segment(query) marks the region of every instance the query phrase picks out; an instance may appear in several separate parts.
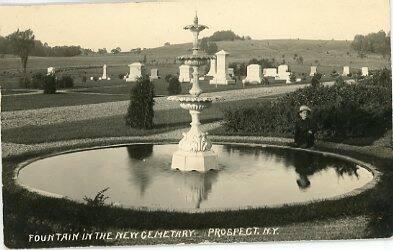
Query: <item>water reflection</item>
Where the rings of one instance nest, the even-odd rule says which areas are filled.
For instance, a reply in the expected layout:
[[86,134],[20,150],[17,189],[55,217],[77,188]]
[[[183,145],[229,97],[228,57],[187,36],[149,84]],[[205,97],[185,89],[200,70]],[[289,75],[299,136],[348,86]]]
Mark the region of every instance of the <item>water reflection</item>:
[[127,146],[127,151],[129,158],[130,182],[134,186],[138,188],[140,197],[144,197],[145,193],[155,176],[160,175],[169,175],[177,188],[176,190],[179,195],[183,197],[184,201],[192,207],[198,209],[203,201],[208,199],[208,195],[212,188],[213,184],[217,178],[217,171],[211,171],[204,173],[200,173],[195,171],[189,172],[183,172],[171,170],[167,167],[156,167],[160,166],[160,162],[155,162],[156,160],[152,157],[153,153],[153,144],[138,144]]
[[336,159],[325,157],[319,154],[314,154],[303,151],[285,150],[277,148],[268,148],[252,147],[244,145],[224,145],[224,150],[229,153],[248,154],[257,157],[263,157],[264,160],[277,162],[282,164],[287,168],[294,168],[294,169],[298,176],[296,183],[300,190],[305,191],[311,186],[310,177],[319,172],[328,168],[333,168],[339,177],[348,176],[354,176],[359,179],[358,170],[359,166],[349,162],[341,161],[337,161]]
[[127,146],[127,152],[130,159],[130,165],[131,177],[131,181],[134,182],[139,189],[140,196],[143,196],[148,186],[151,182],[152,171],[148,164],[140,164],[140,162],[145,162],[147,158],[151,156],[153,152],[153,144],[139,144]]
[[19,183],[41,190],[63,195],[82,201],[84,196],[92,197],[104,187],[110,187],[107,195],[111,198],[106,201],[120,204],[125,207],[139,207],[189,211],[219,209],[235,209],[247,207],[279,205],[327,198],[346,193],[363,186],[373,178],[371,173],[365,169],[355,164],[331,157],[299,151],[272,148],[254,147],[243,145],[214,145],[213,150],[219,155],[219,162],[222,167],[219,171],[213,171],[205,173],[176,171],[170,168],[172,155],[177,149],[177,145],[162,145],[140,144],[126,147],[108,148],[61,155],[40,160],[33,163],[22,169],[18,177]]

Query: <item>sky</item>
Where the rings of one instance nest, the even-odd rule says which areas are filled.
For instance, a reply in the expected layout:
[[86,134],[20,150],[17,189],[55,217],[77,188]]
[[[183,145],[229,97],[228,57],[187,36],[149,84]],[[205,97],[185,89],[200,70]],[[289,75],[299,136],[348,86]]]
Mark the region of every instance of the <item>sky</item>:
[[[390,13],[389,0],[248,0],[192,0],[146,1],[119,3],[87,3],[32,5],[8,5],[16,0],[0,0],[0,35],[5,36],[19,28],[23,30],[29,28],[33,30],[36,38],[52,46],[61,45],[80,45],[85,48],[91,48],[95,50],[105,47],[109,50],[116,47],[121,47],[124,52],[137,47],[148,48],[162,46],[165,42],[176,43],[192,42],[192,36],[189,32],[182,29],[186,24],[191,24],[197,10],[200,22],[210,28],[202,32],[201,37],[208,36],[219,30],[232,30],[239,35],[248,35],[255,39],[293,39],[352,40],[356,34],[365,34],[381,30],[390,31]],[[27,1],[16,1],[20,3]],[[42,2],[37,0],[29,1]]]

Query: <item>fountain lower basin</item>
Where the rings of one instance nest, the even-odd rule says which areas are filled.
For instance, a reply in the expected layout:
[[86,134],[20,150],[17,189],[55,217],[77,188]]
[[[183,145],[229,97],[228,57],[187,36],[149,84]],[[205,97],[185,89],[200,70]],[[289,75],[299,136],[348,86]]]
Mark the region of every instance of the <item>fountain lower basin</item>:
[[17,179],[17,183],[31,190],[44,194],[82,201],[84,197],[94,197],[99,190],[109,187],[106,195],[110,197],[107,202],[128,208],[195,212],[281,206],[285,204],[305,203],[323,199],[332,199],[358,193],[374,181],[373,172],[358,163],[331,156],[326,156],[316,153],[266,146],[229,144],[213,145],[212,149],[219,154],[220,171],[213,170],[203,173],[195,171],[187,172],[171,169],[172,154],[177,150],[177,145],[171,144],[162,145],[144,144],[136,144],[127,146],[97,149],[68,153],[37,160],[20,169]]

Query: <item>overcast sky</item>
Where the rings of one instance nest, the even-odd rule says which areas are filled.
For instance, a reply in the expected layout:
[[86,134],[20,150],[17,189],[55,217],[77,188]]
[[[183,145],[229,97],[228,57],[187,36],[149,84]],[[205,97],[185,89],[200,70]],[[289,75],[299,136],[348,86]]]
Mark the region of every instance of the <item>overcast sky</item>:
[[[104,47],[110,49],[118,46],[125,50],[138,47],[157,47],[162,45],[166,42],[177,43],[191,42],[192,36],[188,31],[184,31],[182,27],[191,23],[197,9],[200,23],[210,26],[209,30],[202,32],[202,36],[211,35],[214,31],[230,29],[240,35],[248,35],[255,39],[321,39],[352,40],[355,34],[365,34],[382,30],[390,31],[390,14],[389,0],[248,0],[185,0],[183,1],[157,1],[121,3],[36,5],[26,6],[0,6],[0,35],[4,36],[19,28],[24,29],[30,28],[36,33],[36,38],[51,45],[81,45],[82,47],[96,49]],[[12,0],[0,0],[3,4]]]

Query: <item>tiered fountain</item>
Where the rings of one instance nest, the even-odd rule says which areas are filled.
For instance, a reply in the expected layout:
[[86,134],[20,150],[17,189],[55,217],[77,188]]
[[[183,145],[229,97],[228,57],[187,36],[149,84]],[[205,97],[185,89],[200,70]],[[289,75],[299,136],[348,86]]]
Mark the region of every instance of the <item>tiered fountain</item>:
[[180,56],[177,58],[185,64],[193,67],[192,87],[189,91],[190,95],[176,96],[172,96],[168,97],[168,100],[175,101],[179,101],[181,108],[188,110],[192,119],[191,128],[187,133],[183,133],[183,137],[179,143],[179,149],[173,154],[171,168],[183,171],[194,171],[205,172],[212,169],[218,169],[217,155],[211,150],[212,144],[208,138],[206,132],[201,131],[199,117],[201,112],[211,106],[212,102],[215,100],[217,101],[222,99],[219,97],[202,97],[201,95],[203,92],[199,85],[199,67],[206,64],[211,59],[215,56],[210,56],[199,52],[198,39],[199,33],[209,27],[198,24],[198,17],[195,16],[193,24],[183,28],[189,30],[193,33],[194,37],[193,46],[193,54]]

